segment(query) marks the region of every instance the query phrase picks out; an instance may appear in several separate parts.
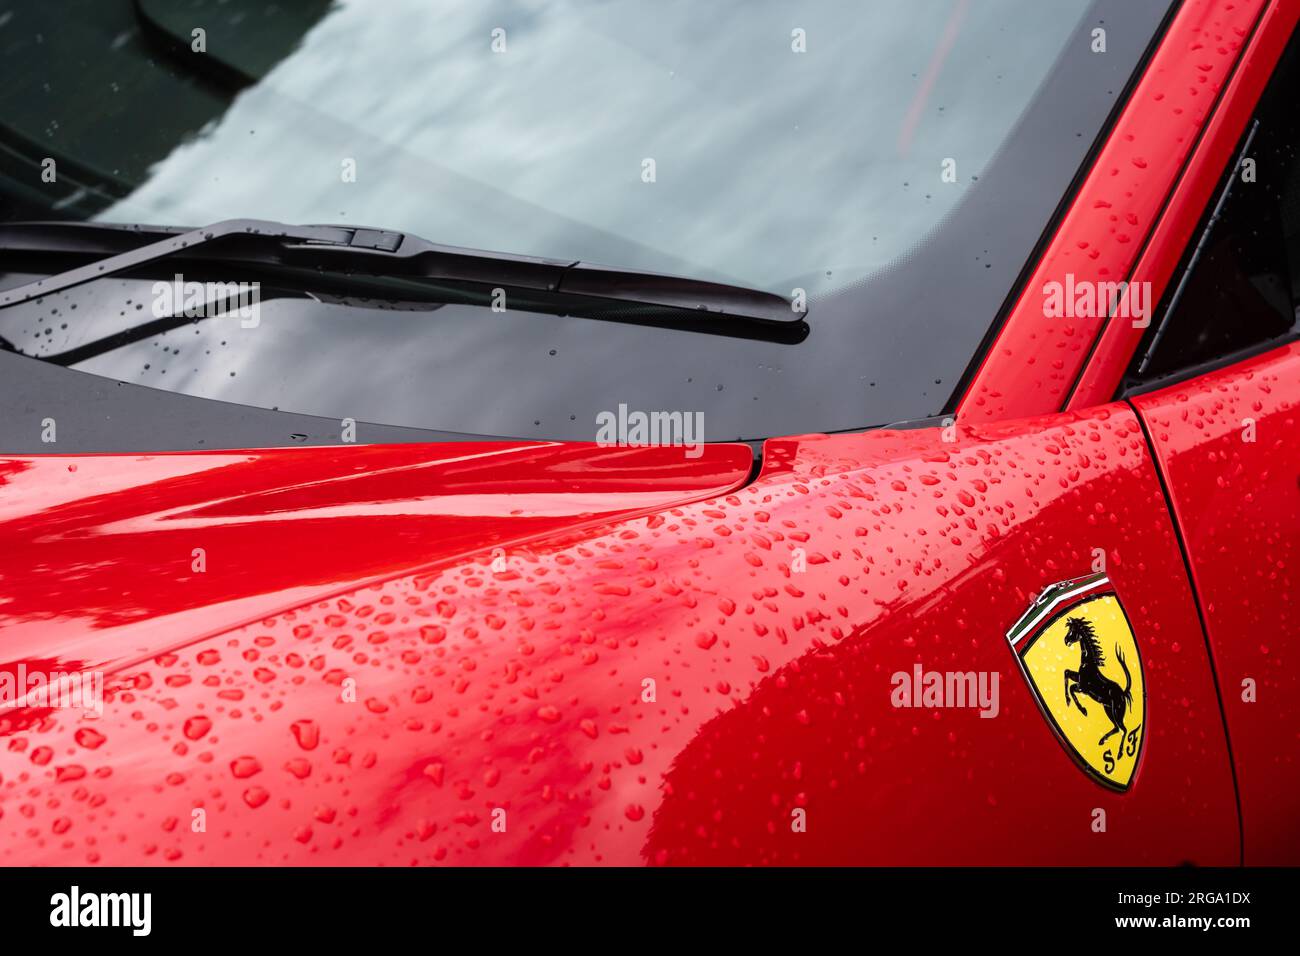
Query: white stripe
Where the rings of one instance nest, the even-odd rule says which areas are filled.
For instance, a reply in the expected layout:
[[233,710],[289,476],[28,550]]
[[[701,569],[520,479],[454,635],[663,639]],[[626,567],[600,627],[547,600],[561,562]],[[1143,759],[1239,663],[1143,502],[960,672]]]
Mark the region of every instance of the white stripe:
[[1011,634],[1015,628],[1008,632],[1007,636],[1013,648],[1028,634],[1032,632],[1039,622],[1049,615],[1052,610],[1066,600],[1077,595],[1105,585],[1109,583],[1109,576],[1104,576],[1099,579],[1075,587],[1058,595],[1047,605],[1043,608],[1027,623],[1019,636],[1012,640]]

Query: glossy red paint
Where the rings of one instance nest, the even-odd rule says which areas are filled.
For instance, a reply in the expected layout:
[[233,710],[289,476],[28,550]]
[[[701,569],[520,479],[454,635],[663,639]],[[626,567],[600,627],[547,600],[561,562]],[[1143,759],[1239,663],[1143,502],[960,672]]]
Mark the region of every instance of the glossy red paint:
[[[1090,355],[1104,323],[1102,318],[1075,317],[1051,318],[1045,315],[1045,286],[1053,282],[1117,283],[1129,277],[1216,103],[1216,97],[1234,71],[1243,48],[1267,4],[1264,0],[1186,0],[1179,9],[1099,154],[958,406],[957,419],[963,421],[999,420],[1046,413],[1063,408]],[[1221,138],[1254,107],[1254,98],[1235,101]],[[1125,365],[1122,349],[1109,348],[1100,360],[1106,377]],[[1184,210],[1194,209],[1193,223],[1204,207],[1191,196],[1178,199]],[[1182,246],[1162,245],[1159,255],[1180,255]],[[1200,174],[1217,177],[1222,165],[1213,171],[1204,166]],[[1136,340],[1125,339],[1130,355]]]
[[[282,596],[302,606],[194,643],[115,669],[103,717],[29,709],[7,716],[0,759],[0,859],[7,863],[990,863],[1234,863],[1238,853],[1236,810],[1218,706],[1179,549],[1136,415],[1117,404],[1088,412],[957,431],[930,429],[773,441],[755,484],[714,498],[550,530],[505,548],[505,571],[493,571],[489,548],[426,540],[427,567],[324,600]],[[1003,633],[1045,584],[1087,571],[1103,552],[1146,658],[1151,733],[1133,790],[1118,796],[1086,778],[1057,742],[1019,674]],[[966,709],[895,709],[890,676],[919,662],[927,669],[997,672],[1001,684],[997,719]],[[174,462],[214,523],[243,524],[245,552],[267,552],[286,540],[276,522],[248,523],[255,506],[283,520],[320,510],[320,501],[271,493],[212,513],[218,478]],[[435,492],[454,514],[474,513],[484,543],[510,519],[413,468],[392,475],[386,497],[399,515]],[[186,569],[181,561],[168,574],[138,575],[135,607],[172,607]],[[122,538],[116,560],[138,569],[158,562],[154,541]],[[31,536],[29,561],[58,543]],[[344,549],[366,546],[364,530],[339,538]],[[1107,834],[1092,831],[1095,809],[1107,810]],[[791,832],[794,811],[806,811],[807,833]],[[24,619],[39,621],[41,602],[29,597]],[[64,597],[52,589],[42,607],[54,612]],[[189,555],[185,530],[172,543]],[[347,509],[336,487],[330,507]]]
[[[743,484],[752,468],[752,451],[745,445],[709,444],[693,459],[680,448],[622,448],[522,442],[341,447],[146,455],[31,456],[0,459],[0,615],[6,660],[12,663],[31,655],[111,669],[200,637],[451,556],[515,544],[546,533],[714,495]],[[194,549],[201,549],[205,570],[196,572]]]
[[[1243,56],[1182,175],[1178,189],[1152,233],[1129,281],[1151,283],[1151,304],[1158,303],[1225,171],[1229,166],[1258,99],[1300,18],[1300,3],[1272,3],[1252,36]],[[1146,328],[1130,319],[1117,317],[1108,320],[1066,406],[1070,408],[1084,408],[1112,400]]]
[[[0,862],[12,864],[855,863],[1229,864],[1242,854],[1232,767],[1197,605],[1148,441],[1128,404],[1077,407],[1107,394],[1134,341],[1113,323],[1045,321],[1040,288],[1051,278],[1165,280],[1298,11],[1261,1],[1187,0],[962,403],[956,427],[772,440],[753,484],[747,446],[712,446],[696,461],[671,448],[634,450],[520,442],[139,456],[33,456],[0,460],[0,609],[5,665],[107,671],[110,696],[102,717],[31,707],[0,711]],[[1205,614],[1237,762],[1249,862],[1296,862],[1297,709],[1286,624],[1294,619],[1298,345],[1134,402],[1158,451]],[[1078,770],[1038,711],[1003,634],[1045,585],[1090,572],[1099,553],[1126,609],[1145,660],[1150,734],[1130,792],[1105,791]],[[997,673],[1001,695],[995,720],[968,709],[895,709],[891,675],[923,668]],[[1243,677],[1257,680],[1259,702],[1237,701]],[[1239,442],[1245,417],[1256,419],[1257,443]],[[207,571],[193,571],[193,548],[204,548]],[[1107,811],[1107,832],[1093,831],[1096,809]]]
[[[1300,676],[1294,663],[1300,651],[1300,466],[1300,344],[1291,344],[1251,360],[1133,400],[1150,433],[1185,541],[1217,671],[1239,782],[1247,864],[1293,865],[1300,857],[1300,821],[1296,814],[1296,794],[1300,792]],[[1255,699],[1249,700],[1247,680],[1253,683]]]

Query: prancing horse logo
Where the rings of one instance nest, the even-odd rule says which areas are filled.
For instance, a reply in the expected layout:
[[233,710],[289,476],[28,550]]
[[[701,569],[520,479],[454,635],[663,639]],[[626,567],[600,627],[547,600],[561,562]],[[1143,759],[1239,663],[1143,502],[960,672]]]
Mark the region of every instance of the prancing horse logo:
[[1094,779],[1113,790],[1129,789],[1143,748],[1146,693],[1138,646],[1116,591],[1104,573],[1049,586],[1008,633],[1009,642],[1044,715],[1077,762]]
[[1099,702],[1113,725],[1097,743],[1102,744],[1117,732],[1125,736],[1124,716],[1132,701],[1132,678],[1121,649],[1116,645],[1115,654],[1126,678],[1126,685],[1122,688],[1100,671],[1105,659],[1092,625],[1086,618],[1070,616],[1067,620],[1067,629],[1064,641],[1067,646],[1081,645],[1082,651],[1079,670],[1066,670],[1064,676],[1067,702],[1072,701],[1083,715],[1087,717],[1087,712],[1078,698],[1081,693]]

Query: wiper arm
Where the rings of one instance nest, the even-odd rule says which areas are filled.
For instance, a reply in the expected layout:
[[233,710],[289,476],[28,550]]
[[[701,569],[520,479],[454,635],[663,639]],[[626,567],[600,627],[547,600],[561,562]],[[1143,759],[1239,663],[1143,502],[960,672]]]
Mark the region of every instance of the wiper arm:
[[[227,260],[267,265],[304,266],[324,271],[450,281],[591,299],[593,308],[603,301],[692,311],[717,333],[717,318],[768,326],[782,339],[801,339],[808,334],[803,315],[784,298],[764,291],[692,278],[609,267],[579,261],[539,258],[436,244],[402,232],[347,226],[315,225],[299,226],[264,220],[234,219],[189,231],[152,227],[130,227],[74,223],[25,223],[0,225],[0,252],[87,252],[99,247],[128,248],[106,257],[0,293],[0,309],[177,256]],[[664,324],[690,329],[692,319],[679,317]],[[155,240],[129,246],[143,237]]]

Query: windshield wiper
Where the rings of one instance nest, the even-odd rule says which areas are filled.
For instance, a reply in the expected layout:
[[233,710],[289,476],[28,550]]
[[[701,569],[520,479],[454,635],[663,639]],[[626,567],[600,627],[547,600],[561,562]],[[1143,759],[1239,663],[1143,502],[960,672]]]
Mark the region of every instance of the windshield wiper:
[[[264,267],[306,267],[325,273],[434,280],[557,296],[576,304],[573,314],[719,334],[800,342],[809,332],[803,316],[788,300],[769,292],[692,278],[604,266],[580,261],[549,259],[442,245],[406,233],[351,226],[314,225],[300,226],[264,220],[235,219],[188,231],[174,228],[77,223],[14,223],[0,225],[0,253],[53,252],[102,255],[96,260],[0,293],[2,309],[173,257],[246,263]],[[609,307],[615,303],[666,311],[623,317]]]

